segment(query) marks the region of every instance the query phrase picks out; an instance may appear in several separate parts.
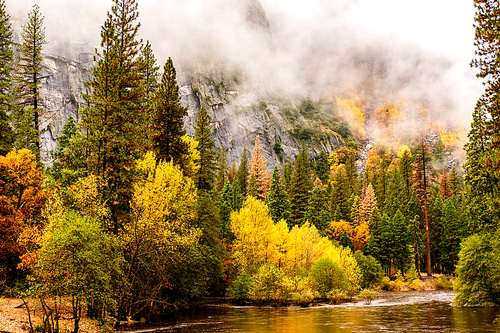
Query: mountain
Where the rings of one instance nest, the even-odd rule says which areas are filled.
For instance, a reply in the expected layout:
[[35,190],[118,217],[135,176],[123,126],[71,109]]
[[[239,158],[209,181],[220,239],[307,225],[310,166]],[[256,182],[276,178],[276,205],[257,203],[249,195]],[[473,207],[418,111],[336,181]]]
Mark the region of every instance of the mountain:
[[[320,132],[318,123],[310,124],[311,120],[299,112],[301,98],[290,99],[274,95],[256,83],[250,83],[247,69],[230,65],[215,52],[205,51],[187,59],[174,59],[174,65],[178,64],[178,83],[180,87],[181,101],[184,106],[188,106],[188,115],[185,119],[185,130],[190,135],[194,135],[194,127],[200,107],[204,107],[211,118],[215,133],[216,147],[225,147],[229,161],[238,162],[244,149],[252,150],[255,139],[260,136],[263,147],[263,153],[267,160],[269,169],[287,162],[294,161],[301,145],[307,142],[311,159],[324,150],[328,153],[345,144],[345,138],[328,128],[323,128]],[[71,115],[75,120],[80,120],[79,109],[86,106],[82,95],[86,90],[85,83],[91,76],[91,69],[96,64],[93,52],[94,48],[87,44],[64,41],[52,41],[45,49],[42,93],[44,112],[42,116],[41,131],[42,158],[45,164],[52,164],[50,153],[57,148],[57,137],[61,134],[64,124]],[[273,40],[269,22],[259,0],[243,0],[236,5],[229,4],[231,10],[237,10],[242,17],[246,25],[242,31],[249,32],[259,43],[263,43],[273,53]],[[19,42],[20,30],[15,32],[15,42]],[[304,132],[301,127],[313,128]]]

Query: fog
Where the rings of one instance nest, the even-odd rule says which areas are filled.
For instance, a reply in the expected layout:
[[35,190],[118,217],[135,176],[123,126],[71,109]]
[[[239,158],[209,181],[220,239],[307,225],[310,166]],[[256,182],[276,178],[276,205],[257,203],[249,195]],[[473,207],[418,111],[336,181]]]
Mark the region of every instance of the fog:
[[[270,36],[264,26],[260,28],[248,23],[245,7],[253,0],[139,0],[140,38],[150,41],[160,66],[171,56],[181,71],[195,66],[208,67],[212,61],[223,65],[226,70],[242,72],[249,89],[253,89],[264,95],[309,97],[315,99],[327,94],[343,97],[358,96],[371,107],[381,105],[383,100],[388,98],[408,100],[412,108],[424,107],[430,110],[433,117],[442,121],[468,126],[475,103],[481,92],[481,84],[468,64],[474,56],[473,40],[474,32],[472,27],[474,12],[472,0],[424,0],[417,2],[386,0],[375,1],[371,0],[344,1],[312,0],[289,1],[281,0],[260,0],[270,24]],[[7,10],[14,19],[14,28],[19,31],[34,3],[38,4],[45,19],[47,45],[44,52],[72,58],[77,52],[91,52],[100,44],[100,29],[112,5],[112,1],[42,0],[6,0]]]

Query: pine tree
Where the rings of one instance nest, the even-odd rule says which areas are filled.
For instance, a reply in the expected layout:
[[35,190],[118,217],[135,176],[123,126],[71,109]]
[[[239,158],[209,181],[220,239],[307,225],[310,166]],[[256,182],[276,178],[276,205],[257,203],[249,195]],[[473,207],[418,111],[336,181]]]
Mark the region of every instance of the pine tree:
[[452,194],[450,181],[447,170],[443,167],[443,173],[442,173],[439,185],[439,190],[440,194],[443,199],[447,199],[451,198]]
[[311,191],[313,187],[313,183],[311,177],[311,170],[306,148],[303,146],[295,162],[293,173],[291,178],[289,195],[291,207],[291,212],[290,216],[296,225],[302,225],[305,221],[304,217],[305,211],[309,201]]
[[415,169],[414,178],[414,186],[416,194],[420,202],[422,209],[425,223],[426,243],[427,275],[430,276],[432,275],[432,270],[430,248],[429,222],[428,213],[428,170],[426,153],[426,147],[422,141],[422,154],[417,155],[414,168]]
[[214,144],[215,142],[212,138],[212,131],[210,128],[211,122],[210,118],[204,108],[201,108],[196,121],[195,132],[195,140],[199,142],[198,148],[197,148],[200,154],[200,161],[199,159],[200,168],[198,171],[196,184],[199,190],[210,191],[213,186],[215,167],[215,157]]
[[324,183],[326,183],[327,182],[330,175],[330,168],[328,162],[328,158],[325,152],[321,151],[315,163],[314,168],[316,176]]
[[280,178],[280,173],[277,167],[275,166],[272,176],[270,190],[269,194],[266,196],[265,203],[269,209],[270,215],[275,224],[282,220],[282,219],[286,221],[289,228],[292,226],[292,222],[290,218],[290,203],[286,192]]
[[259,139],[258,135],[255,141],[254,147],[250,161],[249,170],[249,178],[252,174],[254,176],[258,187],[258,199],[264,200],[266,196],[269,192],[271,181],[271,175],[268,170],[266,161],[262,153],[262,146]]
[[259,188],[255,177],[252,173],[252,175],[250,175],[250,179],[248,181],[247,195],[246,197],[252,196],[256,198],[259,196]]
[[226,155],[226,151],[224,147],[222,146],[217,149],[217,163],[216,170],[217,170],[215,179],[214,188],[217,192],[220,192],[228,180],[228,163]]
[[413,179],[412,178],[413,174],[412,155],[409,149],[404,149],[400,156],[399,167],[400,174],[402,175],[404,187],[405,197],[406,199],[405,204],[409,200],[412,190]]
[[406,262],[409,260],[411,254],[409,246],[410,244],[410,239],[408,231],[408,227],[405,219],[403,214],[398,209],[392,220],[392,226],[393,240],[392,251],[395,262],[403,275]]
[[155,57],[152,50],[151,45],[148,40],[142,49],[138,58],[139,69],[141,74],[144,79],[144,97],[145,109],[143,117],[144,117],[143,121],[147,124],[146,130],[148,131],[147,140],[145,144],[149,145],[152,140],[152,133],[151,133],[153,117],[154,103],[155,97],[159,84],[159,68]]
[[12,48],[13,40],[13,33],[10,22],[10,16],[6,13],[5,2],[4,0],[0,1],[0,155],[5,155],[12,150],[14,139],[12,128],[10,126],[10,120],[8,115],[12,110],[13,95],[12,88],[12,68],[13,52]]
[[249,171],[248,164],[248,154],[246,149],[244,149],[242,154],[241,157],[240,163],[237,170],[236,178],[240,184],[243,195],[246,196],[248,184],[248,175]]
[[309,200],[308,205],[305,210],[305,214],[304,218],[319,231],[324,231],[328,228],[332,219],[330,214],[329,207],[329,202],[327,192],[323,187],[316,187],[311,191],[311,195]]
[[376,199],[375,192],[372,185],[368,184],[365,189],[364,194],[361,200],[361,204],[359,209],[358,220],[357,224],[359,225],[363,223],[367,223],[370,219],[371,215],[377,204]]
[[172,159],[174,163],[179,164],[181,160],[181,156],[187,154],[187,145],[180,139],[185,133],[183,126],[183,117],[187,115],[187,107],[181,107],[180,102],[179,89],[176,79],[176,71],[173,65],[172,59],[169,57],[164,67],[164,72],[162,76],[161,82],[155,95],[155,100],[151,125],[152,127],[152,141],[153,149],[157,154],[158,159],[170,161]]
[[40,162],[40,119],[43,115],[42,103],[40,95],[41,86],[42,58],[42,51],[45,40],[45,29],[43,25],[44,18],[40,12],[39,6],[35,4],[32,11],[28,16],[28,21],[23,27],[21,35],[21,42],[17,48],[17,54],[15,64],[15,73],[14,77],[15,87],[15,103],[16,107],[13,114],[14,118],[14,128],[16,139],[16,147],[30,149]]
[[97,66],[92,69],[93,78],[87,83],[91,90],[90,94],[86,97],[89,107],[85,109],[82,120],[87,133],[89,152],[88,166],[90,172],[105,180],[104,196],[111,208],[114,233],[118,230],[118,216],[127,213],[129,200],[132,194],[132,184],[135,177],[131,167],[136,159],[143,153],[144,148],[145,124],[141,122],[144,109],[143,78],[140,73],[137,58],[140,49],[138,40],[136,40],[140,24],[135,22],[138,16],[137,3],[133,0],[114,0],[114,4],[101,30],[102,44],[102,54]]
[[78,134],[78,129],[74,120],[71,115],[66,122],[63,128],[62,134],[57,138],[58,145],[55,151],[53,152],[54,162],[51,169],[53,175],[56,180],[60,179],[62,177],[61,172],[62,167],[61,164],[61,159],[63,159],[65,155],[65,151],[70,147],[70,141],[74,136]]

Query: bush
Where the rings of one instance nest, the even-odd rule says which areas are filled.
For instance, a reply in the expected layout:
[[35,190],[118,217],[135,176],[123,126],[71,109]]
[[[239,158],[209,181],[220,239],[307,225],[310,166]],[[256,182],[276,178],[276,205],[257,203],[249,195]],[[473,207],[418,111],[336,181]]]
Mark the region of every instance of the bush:
[[389,289],[390,287],[390,282],[391,282],[389,277],[385,276],[383,278],[382,276],[381,283],[381,288],[384,290],[391,290]]
[[373,256],[369,255],[366,256],[359,250],[355,252],[354,256],[357,262],[362,275],[361,288],[368,288],[374,285],[381,283],[382,276],[383,274],[383,270],[381,265]]
[[446,289],[451,290],[453,289],[453,285],[452,281],[448,280],[445,276],[440,276],[442,277],[437,278],[435,284],[438,289]]
[[403,289],[405,285],[404,282],[403,275],[402,277],[401,271],[398,270],[395,275],[396,275],[396,280],[392,281],[389,282],[388,286],[388,290],[391,291],[399,291]]
[[365,289],[360,292],[359,297],[361,299],[366,300],[366,304],[370,304],[373,299],[378,295],[378,292],[372,289]]
[[327,298],[328,298],[330,303],[333,304],[340,304],[342,303],[351,301],[352,299],[348,294],[346,291],[335,289],[336,290],[332,290],[327,294]]
[[249,292],[252,280],[250,276],[246,272],[242,272],[234,279],[233,284],[229,289],[228,287],[229,298],[238,301],[243,301],[249,299]]
[[349,284],[344,272],[337,262],[335,262],[328,258],[321,258],[316,261],[309,274],[312,280],[313,287],[317,290],[321,296],[325,298],[332,290],[347,290]]
[[283,272],[275,266],[271,264],[263,264],[252,278],[252,282],[248,293],[251,300],[261,300],[265,301],[272,300],[284,300],[289,298],[290,294],[289,285],[286,280]]

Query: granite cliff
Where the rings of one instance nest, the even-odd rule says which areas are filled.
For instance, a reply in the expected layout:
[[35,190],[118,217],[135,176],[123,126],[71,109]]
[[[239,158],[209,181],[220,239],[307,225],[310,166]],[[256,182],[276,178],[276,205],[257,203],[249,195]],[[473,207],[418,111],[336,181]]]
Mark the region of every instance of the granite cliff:
[[[270,93],[247,84],[244,72],[234,68],[229,69],[219,58],[204,53],[202,60],[190,63],[185,60],[180,61],[183,65],[177,70],[182,104],[188,107],[188,114],[185,118],[185,128],[188,134],[194,135],[194,127],[200,107],[205,107],[212,120],[216,141],[216,147],[225,147],[229,161],[238,162],[244,149],[252,150],[255,137],[260,136],[270,171],[276,165],[294,161],[302,144],[307,143],[310,158],[317,156],[321,150],[329,152],[344,144],[344,139],[332,130],[318,127],[314,134],[304,139],[294,135],[294,130],[310,123],[308,119],[296,111],[293,117],[287,116],[285,109],[298,109],[301,98],[283,100],[282,96],[274,96]],[[79,108],[86,106],[81,94],[85,92],[85,82],[90,78],[92,66],[94,66],[93,47],[89,45],[76,45],[69,43],[60,43],[44,56],[43,89],[42,94],[44,110],[42,118],[42,154],[45,164],[51,164],[50,152],[57,148],[57,137],[61,134],[64,124],[70,116],[79,120]],[[247,24],[269,44],[273,44],[270,26],[263,8],[258,0],[246,0],[241,2]]]

